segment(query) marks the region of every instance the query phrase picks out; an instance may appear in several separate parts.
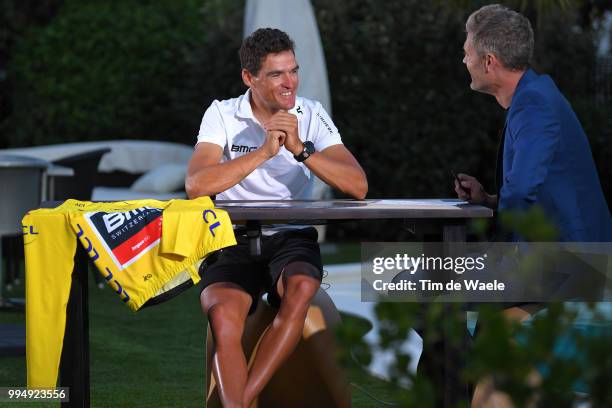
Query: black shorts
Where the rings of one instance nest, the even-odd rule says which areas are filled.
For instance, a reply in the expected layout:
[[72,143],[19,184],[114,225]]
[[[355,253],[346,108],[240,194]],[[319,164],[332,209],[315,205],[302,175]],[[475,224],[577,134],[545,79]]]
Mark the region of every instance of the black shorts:
[[319,246],[317,242],[317,232],[315,228],[308,228],[287,230],[278,232],[274,236],[261,236],[261,254],[257,256],[251,255],[247,235],[236,233],[237,245],[226,248],[208,257],[202,264],[200,268],[200,274],[202,278],[202,290],[213,283],[224,282],[231,282],[243,288],[252,298],[252,302],[249,314],[253,313],[257,305],[257,301],[264,292],[268,292],[268,300],[272,306],[278,307],[280,299],[276,289],[276,284],[281,274],[287,265],[294,262],[303,262],[310,265],[291,272],[304,274],[312,277],[320,282],[322,278],[322,263]]

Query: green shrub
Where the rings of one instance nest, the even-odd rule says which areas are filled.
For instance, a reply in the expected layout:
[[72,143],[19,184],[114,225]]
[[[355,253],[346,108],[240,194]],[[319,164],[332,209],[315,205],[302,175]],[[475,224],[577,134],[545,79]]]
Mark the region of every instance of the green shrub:
[[[594,304],[577,306],[582,311],[579,319],[575,302],[571,308],[562,303],[545,304],[546,310],[536,314],[528,323],[521,324],[505,319],[501,312],[502,304],[479,304],[475,309],[478,313],[478,332],[474,338],[468,337],[464,318],[465,311],[459,303],[419,303],[381,302],[374,307],[380,336],[373,344],[365,341],[354,319],[344,323],[336,333],[339,340],[341,361],[349,367],[356,360],[367,367],[374,352],[393,355],[388,368],[392,383],[399,386],[392,402],[403,407],[434,407],[443,405],[443,392],[435,387],[436,383],[430,371],[416,375],[409,370],[410,355],[403,346],[409,336],[411,328],[420,327],[423,342],[427,348],[438,344],[443,337],[451,355],[435,354],[429,357],[436,361],[434,366],[442,368],[447,361],[454,365],[455,353],[464,353],[466,366],[455,375],[474,385],[485,378],[491,378],[496,389],[507,394],[515,406],[568,407],[583,403],[596,407],[609,407],[612,402],[608,384],[612,369],[612,358],[608,350],[612,334],[609,318]],[[470,401],[462,400],[463,395],[457,395],[453,407],[469,406]],[[408,389],[400,384],[413,384]],[[370,387],[364,384],[366,390]]]
[[204,6],[197,0],[188,0],[181,2],[165,1],[161,2],[139,1],[124,2],[106,1],[67,1],[55,19],[48,26],[30,29],[16,45],[8,73],[15,77],[14,108],[7,132],[10,144],[16,146],[102,139],[136,138],[169,140],[193,143],[204,108],[213,98],[230,94],[238,77],[239,65],[233,61],[241,37],[224,33],[237,28],[226,23],[239,21],[230,13],[219,13],[227,9],[227,3],[209,2]]

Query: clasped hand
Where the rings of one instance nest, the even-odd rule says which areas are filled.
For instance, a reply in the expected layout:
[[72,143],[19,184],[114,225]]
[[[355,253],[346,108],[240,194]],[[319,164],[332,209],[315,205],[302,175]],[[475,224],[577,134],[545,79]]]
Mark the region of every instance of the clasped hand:
[[279,111],[272,116],[263,126],[267,134],[265,143],[272,142],[279,145],[274,154],[278,153],[280,146],[283,146],[294,155],[297,155],[303,151],[303,144],[299,137],[298,126],[298,121],[296,116],[285,111]]

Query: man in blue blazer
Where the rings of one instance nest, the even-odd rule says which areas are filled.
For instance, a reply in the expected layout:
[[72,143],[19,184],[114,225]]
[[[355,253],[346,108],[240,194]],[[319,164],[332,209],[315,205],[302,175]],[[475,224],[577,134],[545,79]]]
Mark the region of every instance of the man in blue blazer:
[[533,32],[527,17],[498,5],[490,5],[482,8],[471,15],[466,24],[467,36],[464,46],[465,55],[463,61],[471,76],[471,89],[493,95],[507,113],[498,160],[498,194],[488,194],[476,178],[463,174],[458,175],[460,182],[455,181],[455,189],[459,197],[473,203],[484,204],[499,211],[510,210],[525,210],[535,205],[540,207],[550,222],[557,228],[560,242],[608,242],[612,240],[612,219],[602,191],[587,138],[581,125],[570,105],[549,76],[536,74],[529,66],[534,46]]
[[[556,227],[560,242],[612,242],[612,219],[602,191],[587,138],[581,125],[570,105],[549,76],[536,74],[530,67],[534,44],[533,32],[528,19],[522,15],[499,5],[489,5],[478,10],[469,17],[466,26],[467,37],[464,44],[464,62],[471,77],[470,89],[492,95],[507,112],[498,158],[496,174],[498,193],[489,195],[477,179],[465,174],[459,174],[454,186],[459,198],[468,200],[472,203],[483,204],[499,211],[522,211],[538,205],[548,220]],[[542,304],[501,304],[506,319],[521,321],[540,308]],[[479,383],[474,392],[472,406],[481,406],[501,396],[493,390],[491,382],[484,380]],[[521,239],[515,234],[513,239]]]

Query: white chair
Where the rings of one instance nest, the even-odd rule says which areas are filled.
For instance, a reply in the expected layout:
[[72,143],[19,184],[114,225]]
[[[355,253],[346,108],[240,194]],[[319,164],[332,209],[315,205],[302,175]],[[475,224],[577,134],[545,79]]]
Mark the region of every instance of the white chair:
[[0,243],[4,243],[12,249],[6,254],[7,262],[3,262],[2,251],[3,245],[0,244],[0,306],[8,305],[3,295],[5,284],[4,274],[8,270],[4,269],[5,264],[11,265],[11,272],[16,273],[16,268],[19,264],[19,255],[22,251],[23,244],[21,238],[24,232],[22,228],[21,220],[27,211],[38,208],[46,192],[45,172],[50,163],[43,160],[22,156],[0,154]]

